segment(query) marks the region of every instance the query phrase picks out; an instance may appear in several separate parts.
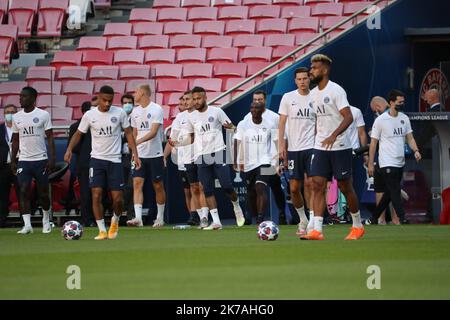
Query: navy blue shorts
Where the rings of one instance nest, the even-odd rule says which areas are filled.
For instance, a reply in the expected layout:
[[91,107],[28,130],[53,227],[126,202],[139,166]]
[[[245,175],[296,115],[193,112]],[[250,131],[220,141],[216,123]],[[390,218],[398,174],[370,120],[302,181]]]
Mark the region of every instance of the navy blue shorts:
[[19,161],[17,167],[17,180],[19,185],[31,184],[33,177],[35,180],[37,185],[42,186],[48,186],[49,183],[48,178],[48,174],[46,168],[48,160],[41,160],[37,161]]
[[257,183],[262,183],[268,186],[272,185],[273,181],[279,176],[276,174],[276,170],[275,168],[270,166],[271,165],[263,165],[254,169],[244,173],[246,185],[247,185],[247,188],[252,188]]
[[198,173],[198,167],[196,164],[192,163],[191,164],[187,164],[185,165],[188,181],[190,184],[199,182]]
[[115,163],[110,161],[91,158],[90,162],[89,177],[89,184],[91,188],[107,188],[112,191],[120,191],[124,188],[123,168],[121,163]]
[[334,177],[339,181],[349,179],[352,175],[352,149],[341,150],[337,151],[327,151],[315,149],[314,148],[311,160],[311,169],[310,176],[319,176],[324,177],[330,180]]
[[288,164],[289,178],[291,179],[302,180],[306,179],[304,177],[305,173],[308,177],[310,175],[311,161],[312,154],[314,149],[306,149],[308,150],[296,151],[292,151],[288,152]]
[[186,189],[190,189],[190,184],[188,180],[187,170],[178,170],[179,175],[182,182],[183,188]]
[[132,164],[132,177],[146,178],[150,177],[151,181],[157,182],[162,180],[164,175],[164,167],[163,156],[155,158],[140,158],[141,162],[141,168],[137,171]]
[[[231,189],[233,188],[231,180],[231,170],[229,165],[225,163],[214,164],[209,164],[202,159],[202,163],[198,164],[198,173],[199,181],[202,183],[205,195],[206,197],[213,195],[215,184],[215,179],[216,177],[219,181],[222,189]],[[210,159],[215,158],[212,154]]]

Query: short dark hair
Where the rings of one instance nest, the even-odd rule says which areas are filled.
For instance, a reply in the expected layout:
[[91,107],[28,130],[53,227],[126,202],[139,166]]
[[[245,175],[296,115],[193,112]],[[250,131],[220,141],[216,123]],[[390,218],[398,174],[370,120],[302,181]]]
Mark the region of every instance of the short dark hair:
[[186,91],[182,94],[184,95],[182,96],[192,94],[192,91],[190,90]]
[[99,96],[95,95],[91,98],[91,102],[93,102],[97,100],[99,98],[97,97]]
[[206,94],[206,92],[204,88],[203,87],[199,87],[198,86],[194,87],[191,91],[192,95],[194,93],[202,93]]
[[114,95],[114,91],[112,87],[107,85],[100,87],[100,93],[105,94],[107,94]]
[[253,91],[253,95],[263,95],[265,99],[266,97],[266,92],[263,90],[258,89],[258,91],[257,89],[254,93]]
[[297,74],[301,73],[305,73],[309,74],[309,69],[305,67],[301,67],[297,68],[294,72],[294,78],[296,78]]
[[5,110],[9,108],[14,108],[16,113],[18,109],[18,107],[16,105],[12,104],[8,104],[2,108]]
[[28,86],[21,89],[23,90],[21,91],[25,91],[31,95],[36,99],[38,95],[38,92],[32,87]]
[[83,102],[81,106],[81,110],[83,114],[91,109],[92,105],[90,101],[87,101]]
[[126,99],[130,99],[132,100],[132,104],[134,104],[134,96],[129,94],[124,94],[121,98],[121,104],[123,104],[123,100]]
[[399,96],[402,97],[406,97],[405,95],[402,91],[395,89],[394,89],[390,91],[388,95],[388,102],[395,102]]

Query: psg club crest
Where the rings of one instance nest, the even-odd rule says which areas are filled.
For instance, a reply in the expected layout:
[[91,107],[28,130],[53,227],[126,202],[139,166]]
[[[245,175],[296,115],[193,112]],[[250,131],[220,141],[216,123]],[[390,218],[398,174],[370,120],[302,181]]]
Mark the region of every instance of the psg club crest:
[[117,122],[117,118],[116,117],[112,117],[111,120],[112,123],[116,123]]
[[402,120],[400,121],[402,125],[405,124],[404,120]]
[[329,97],[325,97],[324,99],[324,103],[328,104],[330,102],[330,98]]
[[208,119],[208,120],[210,123],[214,122],[214,117],[210,116]]
[[33,120],[34,123],[38,123],[39,121],[39,120],[36,116]]
[[149,119],[151,118],[151,114],[149,112],[147,115],[148,120]]

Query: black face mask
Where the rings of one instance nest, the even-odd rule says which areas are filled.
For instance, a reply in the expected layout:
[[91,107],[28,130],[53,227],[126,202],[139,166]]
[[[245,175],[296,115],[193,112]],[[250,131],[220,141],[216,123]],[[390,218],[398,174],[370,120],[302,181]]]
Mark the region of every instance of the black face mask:
[[404,109],[405,105],[404,103],[400,104],[395,105],[395,109],[398,111],[402,111]]

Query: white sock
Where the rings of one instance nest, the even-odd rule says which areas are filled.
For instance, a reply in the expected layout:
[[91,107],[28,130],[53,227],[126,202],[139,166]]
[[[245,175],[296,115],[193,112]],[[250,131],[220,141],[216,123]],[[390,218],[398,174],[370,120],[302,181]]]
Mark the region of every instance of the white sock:
[[242,212],[242,210],[239,204],[239,201],[231,201],[233,205],[234,211],[235,213],[240,212]]
[[301,223],[308,222],[308,219],[305,213],[304,207],[300,207],[302,208],[295,208],[300,218],[300,221]]
[[157,220],[162,221],[164,221],[164,216],[165,204],[157,204]]
[[321,232],[322,232],[323,218],[323,217],[318,216],[314,216],[314,230]]
[[22,217],[24,222],[24,226],[27,227],[31,227],[31,214],[23,214]]
[[202,215],[200,216],[201,218],[206,217],[204,218],[208,219],[209,212],[209,208],[207,207],[203,207],[201,208],[202,212]]
[[312,230],[313,228],[314,230],[314,213],[311,209],[309,212],[310,216],[309,217],[308,227],[307,228]]
[[142,220],[142,204],[134,204],[135,218],[138,220]]
[[210,212],[213,219],[213,223],[217,224],[221,224],[220,218],[219,217],[218,210],[216,207],[215,209],[211,209]]
[[43,210],[43,220],[42,218],[43,223],[49,223],[50,221],[50,215],[51,209],[47,210],[49,211]]
[[100,219],[102,220],[96,220],[97,225],[99,229],[99,231],[104,232],[106,232],[106,228],[104,219]]
[[360,228],[364,227],[363,226],[361,220],[360,211],[355,212],[357,213],[351,213],[352,218],[353,222],[353,227]]
[[196,209],[196,211],[200,218],[202,217],[202,211],[203,213],[202,209]]
[[111,222],[114,223],[119,223],[120,218],[120,214],[119,216],[114,213],[112,216],[112,218]]

